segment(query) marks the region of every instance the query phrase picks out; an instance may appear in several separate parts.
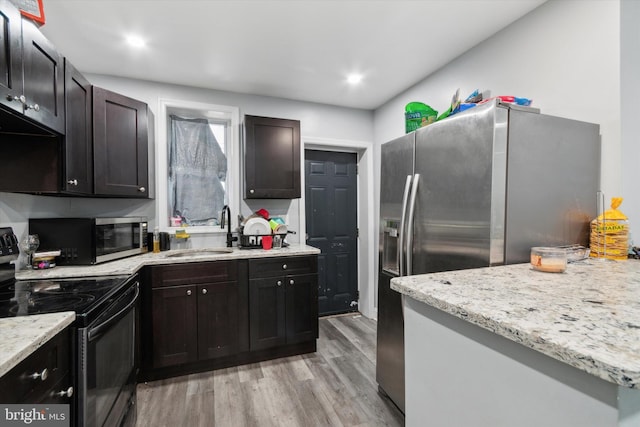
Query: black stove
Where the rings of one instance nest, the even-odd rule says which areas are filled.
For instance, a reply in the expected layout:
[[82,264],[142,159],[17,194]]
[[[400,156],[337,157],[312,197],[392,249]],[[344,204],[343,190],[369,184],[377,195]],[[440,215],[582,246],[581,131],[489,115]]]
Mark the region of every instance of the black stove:
[[103,277],[47,280],[9,281],[0,286],[0,318],[67,311],[76,311],[76,324],[80,327],[88,324],[124,290],[128,276],[109,276]]

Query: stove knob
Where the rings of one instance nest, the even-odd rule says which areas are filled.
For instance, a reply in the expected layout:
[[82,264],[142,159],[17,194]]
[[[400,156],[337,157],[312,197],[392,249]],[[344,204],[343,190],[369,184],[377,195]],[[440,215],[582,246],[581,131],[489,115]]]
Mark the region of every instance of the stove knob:
[[37,372],[30,375],[29,377],[35,380],[36,379],[40,378],[42,382],[47,380],[49,374],[47,368],[45,368],[39,373]]
[[73,395],[74,390],[73,387],[69,387],[67,390],[63,390],[55,394],[58,396],[63,397],[72,397]]

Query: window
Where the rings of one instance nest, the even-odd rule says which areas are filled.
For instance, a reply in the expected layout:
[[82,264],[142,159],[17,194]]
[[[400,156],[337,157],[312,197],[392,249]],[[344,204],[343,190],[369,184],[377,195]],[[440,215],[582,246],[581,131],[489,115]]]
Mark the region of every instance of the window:
[[238,133],[239,110],[233,107],[167,100],[160,100],[160,134],[158,140],[157,178],[158,186],[158,224],[162,229],[189,225],[189,233],[208,232],[220,232],[220,215],[224,205],[230,205],[233,211],[238,212],[239,202],[233,192],[238,193],[239,173],[239,138]]

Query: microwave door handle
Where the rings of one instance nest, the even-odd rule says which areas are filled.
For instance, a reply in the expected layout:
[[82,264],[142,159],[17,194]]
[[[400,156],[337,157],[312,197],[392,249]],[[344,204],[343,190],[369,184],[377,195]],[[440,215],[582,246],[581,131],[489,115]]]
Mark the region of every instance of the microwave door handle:
[[406,242],[407,264],[407,275],[413,275],[413,268],[412,264],[413,256],[413,230],[414,226],[415,206],[417,194],[420,175],[415,173],[413,180],[413,184],[411,189],[411,193],[409,203],[409,210],[406,229],[407,233]]
[[400,276],[404,276],[405,274],[404,246],[405,234],[405,228],[407,209],[407,205],[409,198],[410,191],[411,187],[412,177],[411,175],[407,175],[404,190],[402,204],[401,219],[399,227],[399,240],[397,249],[398,253],[397,257],[397,261],[399,265],[398,271]]
[[127,305],[112,316],[108,319],[93,327],[89,330],[87,335],[89,341],[93,341],[99,337],[115,323],[121,319],[137,302],[140,292],[139,288],[139,284],[140,283],[136,282],[135,287],[135,294],[131,301]]

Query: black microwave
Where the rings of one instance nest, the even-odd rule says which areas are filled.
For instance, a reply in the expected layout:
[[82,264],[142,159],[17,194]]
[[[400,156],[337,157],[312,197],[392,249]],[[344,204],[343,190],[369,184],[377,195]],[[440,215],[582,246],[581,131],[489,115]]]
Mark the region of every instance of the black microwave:
[[39,218],[29,219],[29,234],[38,234],[40,242],[38,251],[60,250],[61,254],[56,261],[57,265],[90,265],[114,260],[138,254],[148,252],[148,226],[147,219],[142,217],[122,217],[120,218]]

